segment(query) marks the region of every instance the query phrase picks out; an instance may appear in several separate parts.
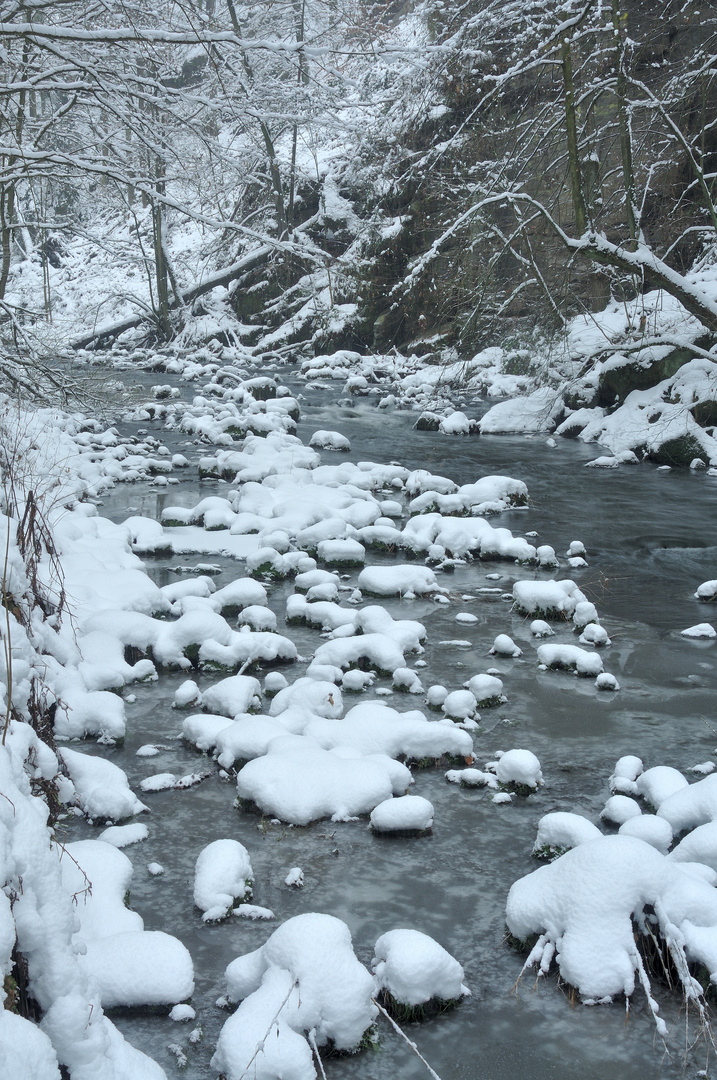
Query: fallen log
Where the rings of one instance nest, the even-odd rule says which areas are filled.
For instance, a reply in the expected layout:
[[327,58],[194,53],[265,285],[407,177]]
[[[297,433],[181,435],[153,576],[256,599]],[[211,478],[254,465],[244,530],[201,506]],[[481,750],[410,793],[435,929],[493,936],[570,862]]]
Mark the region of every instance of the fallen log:
[[[170,310],[192,302],[195,298],[208,292],[216,286],[225,286],[243,273],[259,265],[267,259],[275,247],[268,245],[263,245],[230,265],[212,273],[197,284],[180,291],[179,297],[170,302]],[[97,325],[89,332],[71,342],[72,349],[86,349],[94,343],[95,347],[102,347],[126,331],[135,328],[148,318],[147,310],[138,314],[110,323]]]

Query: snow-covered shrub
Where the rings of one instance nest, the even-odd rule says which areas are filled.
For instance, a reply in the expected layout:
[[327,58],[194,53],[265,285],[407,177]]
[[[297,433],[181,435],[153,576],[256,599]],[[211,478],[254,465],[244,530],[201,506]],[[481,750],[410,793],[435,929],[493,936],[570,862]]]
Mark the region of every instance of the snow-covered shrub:
[[254,877],[247,849],[234,839],[219,839],[206,846],[197,858],[195,869],[194,892],[194,903],[203,913],[202,917],[205,922],[219,921],[227,916],[235,904],[251,896],[251,884]]
[[678,864],[641,839],[619,834],[581,843],[553,862],[517,881],[510,890],[506,910],[508,931],[522,942],[538,935],[523,968],[535,966],[545,975],[555,960],[563,980],[576,988],[585,1002],[606,1001],[624,993],[628,998],[635,991],[636,975],[648,998],[660,1035],[666,1034],[639,946],[645,938],[659,936],[664,942],[687,999],[698,1004],[703,989],[688,971],[689,962],[703,963],[712,979],[717,978],[717,894],[711,885],[682,871]]
[[533,849],[534,856],[554,858],[582,843],[595,839],[601,835],[600,831],[591,821],[579,814],[568,812],[556,811],[545,815],[540,819]]
[[348,927],[336,917],[308,912],[288,920],[258,950],[235,959],[226,970],[229,1000],[242,1003],[221,1029],[211,1067],[229,1080],[241,1080],[251,1061],[251,1076],[261,1080],[314,1080],[311,1045],[330,1045],[340,1051],[357,1050],[365,1033],[373,1024],[377,1011],[372,1001],[374,979],[355,957]]
[[543,784],[543,777],[539,760],[531,751],[522,749],[512,749],[499,755],[494,770],[501,785],[514,785],[519,789],[535,790]]
[[375,807],[370,816],[370,825],[374,832],[383,834],[392,833],[420,833],[429,830],[433,823],[434,809],[429,800],[417,795],[406,795],[386,800]]
[[574,645],[560,644],[546,644],[538,647],[537,652],[538,662],[548,668],[574,670],[578,675],[587,677],[591,676],[595,677],[602,673],[603,667],[602,658],[596,652],[589,652]]
[[587,601],[585,596],[574,581],[567,579],[558,581],[541,581],[525,580],[517,581],[513,587],[514,608],[520,615],[538,615],[545,619],[571,618],[580,602]]
[[395,929],[384,934],[376,941],[372,963],[377,986],[382,992],[383,1005],[393,1014],[403,1019],[418,1019],[436,1007],[444,1007],[448,1003],[455,1003],[470,993],[465,983],[462,965],[431,937],[414,929]]

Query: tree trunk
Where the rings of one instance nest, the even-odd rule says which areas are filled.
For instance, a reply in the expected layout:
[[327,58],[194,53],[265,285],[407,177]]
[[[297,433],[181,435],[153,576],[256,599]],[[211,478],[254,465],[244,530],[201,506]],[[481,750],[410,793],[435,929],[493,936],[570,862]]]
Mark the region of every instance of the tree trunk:
[[638,231],[632,151],[632,135],[626,107],[627,93],[627,82],[624,66],[624,48],[623,20],[619,8],[619,0],[612,0],[612,20],[615,42],[616,88],[619,132],[626,212],[626,220],[631,243],[630,249],[635,250]]
[[587,231],[587,213],[584,197],[582,173],[579,155],[572,60],[570,40],[566,37],[561,44],[561,54],[565,119],[567,140],[569,180],[575,220],[575,231],[577,236],[581,236]]

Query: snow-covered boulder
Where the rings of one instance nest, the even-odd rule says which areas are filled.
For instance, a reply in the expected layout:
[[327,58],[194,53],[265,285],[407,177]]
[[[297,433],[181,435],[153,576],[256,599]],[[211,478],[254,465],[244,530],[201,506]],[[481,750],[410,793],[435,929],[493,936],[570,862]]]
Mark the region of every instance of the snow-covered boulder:
[[366,755],[381,754],[396,758],[401,756],[411,760],[438,759],[444,756],[464,758],[472,755],[473,745],[470,735],[447,720],[430,721],[418,710],[401,713],[380,702],[372,701],[359,704],[350,709],[343,719],[313,719],[306,726],[305,733],[326,749],[347,747]]
[[390,566],[370,566],[361,571],[358,578],[358,588],[364,592],[380,596],[399,595],[406,598],[440,591],[434,572],[428,567],[412,564],[398,564]]
[[557,581],[519,580],[513,586],[514,609],[521,615],[539,615],[543,619],[572,618],[579,603],[586,601],[585,596],[574,581],[568,579]]
[[148,809],[130,789],[126,774],[114,763],[98,756],[83,754],[68,747],[62,747],[59,752],[77,793],[79,805],[88,818],[95,820],[118,821]]

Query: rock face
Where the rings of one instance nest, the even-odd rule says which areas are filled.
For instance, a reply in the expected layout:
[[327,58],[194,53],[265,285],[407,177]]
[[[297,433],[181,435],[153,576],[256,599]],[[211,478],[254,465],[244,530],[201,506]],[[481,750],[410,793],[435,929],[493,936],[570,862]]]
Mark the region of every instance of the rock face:
[[[605,365],[600,373],[596,395],[593,404],[606,408],[622,403],[630,392],[636,389],[641,390],[648,389],[671,377],[685,364],[694,359],[694,351],[687,348],[677,348],[670,351],[664,356],[647,363],[639,361]],[[705,418],[713,412],[717,418],[717,406],[713,403],[696,406],[695,413],[699,411]],[[703,337],[695,343],[700,347],[709,348],[709,338]],[[695,415],[696,421],[703,426],[707,425]]]

